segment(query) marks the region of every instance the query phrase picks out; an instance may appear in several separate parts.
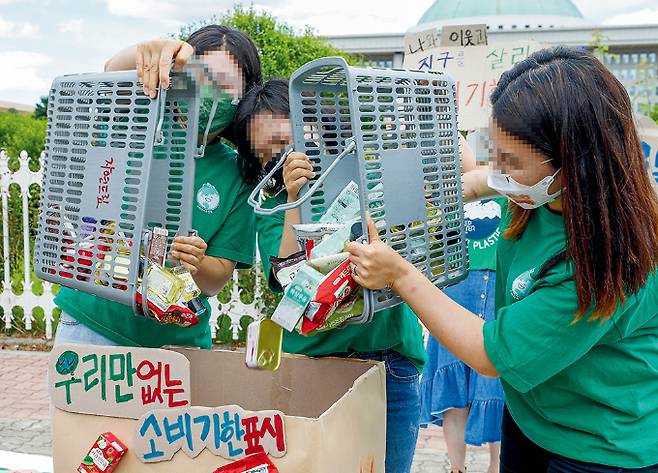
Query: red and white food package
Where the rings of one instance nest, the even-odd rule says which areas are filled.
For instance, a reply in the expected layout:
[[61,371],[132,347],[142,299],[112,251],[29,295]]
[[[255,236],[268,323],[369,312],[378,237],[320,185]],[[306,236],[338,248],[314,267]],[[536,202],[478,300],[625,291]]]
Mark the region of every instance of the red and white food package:
[[240,460],[216,469],[213,473],[279,473],[279,471],[262,449],[261,451],[247,456]]

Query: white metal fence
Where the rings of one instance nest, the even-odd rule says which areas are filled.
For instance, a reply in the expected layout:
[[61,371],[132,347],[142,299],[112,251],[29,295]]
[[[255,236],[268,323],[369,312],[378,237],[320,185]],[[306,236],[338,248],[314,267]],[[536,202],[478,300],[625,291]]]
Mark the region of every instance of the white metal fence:
[[[2,210],[2,250],[3,270],[2,287],[0,291],[0,306],[3,310],[3,322],[5,328],[10,329],[15,325],[13,307],[22,307],[24,315],[23,325],[28,332],[33,330],[34,322],[33,310],[38,307],[43,308],[46,337],[53,338],[53,309],[55,308],[52,283],[42,282],[43,291],[37,291],[32,266],[32,253],[33,239],[30,232],[29,211],[30,187],[34,185],[41,186],[41,165],[38,172],[31,171],[28,165],[30,160],[27,152],[22,151],[18,159],[19,169],[11,172],[9,164],[10,158],[5,151],[0,151],[0,191]],[[217,336],[220,315],[225,314],[230,318],[233,339],[237,339],[241,329],[240,321],[244,316],[253,317],[261,308],[261,294],[258,270],[256,275],[254,300],[250,303],[244,303],[241,299],[242,290],[238,285],[238,273],[234,274],[230,300],[225,304],[215,298],[211,299],[211,312],[210,323],[213,339]],[[19,207],[22,214],[22,222],[19,228],[14,228],[9,224],[11,212],[19,213]],[[10,205],[10,186],[18,186],[20,205]],[[15,245],[9,243],[17,240],[22,232],[22,255],[12,255],[11,250]],[[18,278],[17,271],[22,272],[21,278],[23,290],[15,291],[11,283]],[[22,268],[12,268],[10,262],[17,257],[22,260]],[[39,158],[40,164],[43,157],[43,152]]]

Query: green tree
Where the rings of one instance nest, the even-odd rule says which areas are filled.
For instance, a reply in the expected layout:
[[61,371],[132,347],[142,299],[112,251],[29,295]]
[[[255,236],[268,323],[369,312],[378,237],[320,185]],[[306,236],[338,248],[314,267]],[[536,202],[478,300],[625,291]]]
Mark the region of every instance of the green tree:
[[314,59],[327,56],[343,56],[351,65],[360,62],[360,58],[337,49],[324,39],[316,36],[312,28],[307,27],[302,31],[298,31],[264,11],[257,11],[253,7],[245,8],[241,5],[236,5],[232,10],[221,16],[214,16],[209,19],[199,21],[182,27],[178,33],[171,36],[184,40],[188,38],[191,33],[204,26],[211,24],[221,24],[231,26],[246,33],[254,42],[260,51],[263,73],[266,80],[275,77],[288,78],[297,68]]
[[47,118],[47,114],[48,98],[47,96],[41,96],[39,101],[35,105],[35,109],[32,116],[36,119]]
[[22,115],[10,112],[0,113],[0,149],[5,149],[13,162],[18,158],[20,152],[24,150],[33,158],[38,157],[44,147],[45,139],[46,121],[42,119],[36,119],[31,116]]

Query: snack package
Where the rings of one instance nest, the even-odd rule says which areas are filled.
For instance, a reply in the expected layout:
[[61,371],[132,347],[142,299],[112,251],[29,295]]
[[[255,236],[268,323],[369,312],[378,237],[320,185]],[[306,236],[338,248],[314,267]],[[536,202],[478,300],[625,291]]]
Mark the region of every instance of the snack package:
[[154,227],[152,230],[152,236],[148,251],[148,260],[153,263],[158,265],[160,267],[164,267],[166,258],[168,243],[168,232],[165,228],[159,227]]
[[337,308],[341,304],[348,299],[351,294],[356,292],[358,285],[354,280],[353,275],[353,264],[347,259],[326,275],[319,286],[315,296],[303,316],[311,322],[302,325],[302,334],[306,334],[312,330],[316,330],[324,325],[329,317]]
[[[206,310],[201,298],[201,292],[188,270],[182,266],[173,269],[160,267],[156,264],[150,263],[147,269],[148,297],[147,295],[148,314],[141,314],[155,319],[162,323],[172,323],[185,328],[198,324],[199,318]],[[138,307],[142,309],[141,280],[137,289],[136,300]]]
[[213,473],[279,473],[279,471],[262,449],[260,446],[261,451],[247,456],[244,458],[232,463],[216,469]]
[[[170,323],[178,325],[184,328],[187,328],[198,324],[200,314],[196,313],[186,305],[182,304],[168,304],[157,297],[151,294],[147,301],[149,312],[146,316],[154,319],[161,323]],[[138,290],[136,294],[136,300],[138,308],[142,310],[142,294]],[[206,311],[204,306],[203,311]]]
[[106,432],[101,434],[92,446],[87,455],[77,469],[77,473],[111,473],[116,467],[127,451],[127,447],[111,432]]
[[327,274],[341,264],[350,257],[348,252],[343,252],[337,254],[314,259],[310,260],[307,264],[311,267],[315,269],[323,274]]
[[293,227],[300,250],[305,252],[307,260],[310,256],[310,253],[314,246],[330,235],[343,228],[344,224],[332,224],[312,223],[310,224],[294,224]]
[[358,185],[351,180],[350,183],[342,190],[338,196],[332,203],[320,219],[320,223],[343,223],[347,221],[352,220],[360,216],[360,202]]
[[186,302],[190,301],[201,296],[201,291],[194,280],[190,272],[183,266],[180,266],[175,268],[171,271],[173,275],[179,278],[184,284],[180,298]]
[[306,256],[304,251],[301,251],[286,258],[282,258],[274,256],[270,257],[270,261],[274,277],[279,284],[283,288],[287,287],[292,281],[299,270],[306,262]]
[[339,253],[344,252],[346,244],[350,240],[351,226],[356,222],[351,221],[329,236],[318,243],[316,243],[310,252],[310,256],[309,259],[313,259],[336,255]]
[[285,290],[283,298],[279,303],[272,316],[272,321],[276,323],[288,331],[292,331],[302,317],[309,303],[316,293],[319,285],[324,277],[321,273],[306,265],[300,268],[292,282]]
[[363,291],[360,287],[357,291],[353,291],[351,295],[340,304],[333,313],[328,316],[323,326],[318,327],[306,317],[302,318],[300,323],[296,326],[296,331],[301,334],[307,336],[312,336],[339,328],[349,319],[363,314],[364,306]]
[[268,319],[260,319],[250,323],[247,330],[246,353],[246,363],[248,368],[274,371],[278,369],[281,359],[283,331],[282,327]]

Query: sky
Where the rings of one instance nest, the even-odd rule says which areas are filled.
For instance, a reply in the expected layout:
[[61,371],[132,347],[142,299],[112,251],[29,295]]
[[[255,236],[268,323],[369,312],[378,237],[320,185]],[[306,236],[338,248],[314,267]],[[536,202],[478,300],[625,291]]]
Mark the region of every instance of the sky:
[[[33,105],[41,95],[45,95],[52,80],[61,74],[101,71],[106,60],[116,52],[130,45],[149,39],[167,36],[177,32],[182,25],[223,13],[232,8],[235,0],[0,0],[0,99]],[[401,33],[414,26],[433,0],[332,0],[328,1],[292,0],[254,0],[253,5],[258,10],[266,10],[295,28],[311,27],[320,35],[339,35],[363,33]],[[574,0],[586,19],[593,24],[658,24],[658,0]]]

